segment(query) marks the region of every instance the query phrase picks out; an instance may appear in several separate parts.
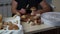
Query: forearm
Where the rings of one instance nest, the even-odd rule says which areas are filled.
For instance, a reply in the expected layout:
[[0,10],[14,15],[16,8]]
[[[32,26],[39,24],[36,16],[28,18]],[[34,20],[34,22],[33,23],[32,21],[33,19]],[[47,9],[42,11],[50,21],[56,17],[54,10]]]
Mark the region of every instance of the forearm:
[[12,16],[16,15],[20,15],[20,14],[19,10],[15,9],[12,9]]
[[12,14],[17,14],[15,13],[19,11],[17,10],[16,10],[12,9]]
[[41,14],[46,12],[50,12],[52,10],[49,8],[50,9],[46,8],[44,9],[36,10]]
[[50,12],[51,10],[51,6],[44,0],[39,4],[42,8],[43,9],[39,10],[41,14],[46,12]]
[[17,2],[14,0],[12,0],[11,11],[12,9],[12,14],[15,14],[19,11],[15,8],[17,8]]

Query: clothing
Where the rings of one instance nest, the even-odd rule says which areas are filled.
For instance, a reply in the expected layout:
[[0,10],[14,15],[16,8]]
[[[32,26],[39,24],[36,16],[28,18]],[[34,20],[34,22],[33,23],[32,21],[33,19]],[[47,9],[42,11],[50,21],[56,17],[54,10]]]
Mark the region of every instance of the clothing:
[[[43,1],[41,0],[14,0],[18,3],[17,8],[17,10],[20,10],[22,8],[26,9],[30,9],[32,7],[36,7],[38,9],[42,9],[41,5],[40,7],[38,7],[39,5],[38,4]],[[28,8],[25,7],[29,4]]]

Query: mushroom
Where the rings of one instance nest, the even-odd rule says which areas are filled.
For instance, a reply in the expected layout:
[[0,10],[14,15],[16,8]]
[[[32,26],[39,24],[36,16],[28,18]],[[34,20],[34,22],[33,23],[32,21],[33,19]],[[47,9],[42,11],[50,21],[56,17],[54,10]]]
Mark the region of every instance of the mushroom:
[[14,23],[11,27],[10,25],[8,29],[11,30],[18,30],[20,28],[16,25]]
[[8,29],[11,30],[18,30],[19,28],[19,27],[11,22],[9,22],[9,26]]

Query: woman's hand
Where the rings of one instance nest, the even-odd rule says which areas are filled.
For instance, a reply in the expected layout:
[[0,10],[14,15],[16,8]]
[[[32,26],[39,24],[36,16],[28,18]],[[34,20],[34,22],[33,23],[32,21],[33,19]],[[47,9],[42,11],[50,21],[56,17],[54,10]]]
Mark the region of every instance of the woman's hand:
[[19,10],[19,13],[24,14],[26,13],[26,10],[22,8],[23,9]]

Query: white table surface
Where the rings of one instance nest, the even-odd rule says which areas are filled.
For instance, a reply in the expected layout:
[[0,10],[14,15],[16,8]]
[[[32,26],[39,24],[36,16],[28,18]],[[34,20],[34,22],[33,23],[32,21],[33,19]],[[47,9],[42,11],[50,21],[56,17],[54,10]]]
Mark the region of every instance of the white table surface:
[[55,27],[43,24],[39,25],[32,26],[29,24],[24,22],[22,23],[23,27],[25,33],[33,33],[40,32],[52,29],[56,28],[58,27]]

